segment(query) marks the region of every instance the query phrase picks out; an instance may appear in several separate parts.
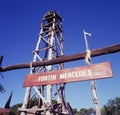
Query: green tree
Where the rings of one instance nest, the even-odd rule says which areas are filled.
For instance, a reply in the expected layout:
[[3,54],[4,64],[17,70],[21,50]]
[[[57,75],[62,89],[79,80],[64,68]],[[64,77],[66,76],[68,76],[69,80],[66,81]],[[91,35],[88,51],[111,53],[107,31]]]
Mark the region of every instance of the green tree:
[[79,115],[95,115],[95,110],[93,108],[85,109],[87,108],[84,108],[80,109]]
[[74,108],[72,110],[74,114],[78,111],[76,110],[78,109]]
[[20,104],[13,105],[11,108],[11,115],[17,115],[18,111],[18,108],[22,106],[22,103],[18,103]]
[[[11,107],[11,114],[9,115],[19,115],[18,107],[19,109],[22,105],[22,103],[18,103],[20,104],[16,104]],[[33,98],[33,99],[29,101],[28,108],[32,108],[33,106],[38,105],[38,98]]]
[[115,107],[117,108],[115,108],[118,113],[120,113],[120,97],[116,97],[115,100],[116,104],[115,102]]
[[[0,86],[0,91],[1,93],[5,92],[4,85],[3,87],[1,83]],[[0,55],[0,66],[1,68],[1,64],[3,59],[3,55]],[[0,77],[4,78],[3,77],[3,76],[0,72]]]
[[5,92],[4,85],[3,87],[1,83],[0,86],[0,91],[1,93]]
[[72,111],[74,115],[79,115],[79,113],[76,108],[73,108]]
[[105,104],[103,108],[101,110],[101,114],[104,115],[120,115],[120,97],[115,97],[117,98],[108,100],[107,104]]
[[28,108],[32,108],[34,106],[38,106],[38,101],[39,99],[35,97],[34,99],[33,97],[33,99],[29,101]]

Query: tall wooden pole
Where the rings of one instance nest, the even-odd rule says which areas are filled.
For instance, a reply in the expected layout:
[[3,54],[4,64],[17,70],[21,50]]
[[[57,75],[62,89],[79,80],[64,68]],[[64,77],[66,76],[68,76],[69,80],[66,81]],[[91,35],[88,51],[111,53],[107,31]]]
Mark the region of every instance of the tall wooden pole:
[[[93,98],[93,102],[95,107],[96,113],[96,115],[101,115],[99,105],[98,96],[97,98],[97,93],[96,89],[95,80],[91,80],[91,87]],[[87,39],[87,35],[91,36],[91,34],[86,32],[84,29],[83,33],[84,31],[84,36],[86,48],[86,54],[87,52],[85,59],[86,63],[89,65],[91,65],[91,50],[90,52]]]

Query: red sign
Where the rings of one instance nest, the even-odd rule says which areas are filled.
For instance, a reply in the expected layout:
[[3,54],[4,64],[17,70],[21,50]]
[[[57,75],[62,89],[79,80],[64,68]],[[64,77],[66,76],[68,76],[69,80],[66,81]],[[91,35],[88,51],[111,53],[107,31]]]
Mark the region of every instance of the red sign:
[[83,66],[72,68],[59,70],[46,72],[43,72],[35,74],[30,74],[26,75],[23,85],[23,87],[39,86],[42,85],[55,84],[71,82],[83,81],[87,80],[91,80],[104,78],[108,78],[113,77],[113,75],[111,67],[109,62],[105,62],[105,63],[96,64],[92,64],[87,66]]
[[8,109],[0,108],[0,115],[4,115],[6,113],[10,113],[10,109]]

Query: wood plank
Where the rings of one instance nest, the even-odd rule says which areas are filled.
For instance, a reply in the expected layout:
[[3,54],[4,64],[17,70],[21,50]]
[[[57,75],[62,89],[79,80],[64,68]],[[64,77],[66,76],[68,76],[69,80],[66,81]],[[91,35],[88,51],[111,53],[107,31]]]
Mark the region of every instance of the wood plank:
[[73,68],[58,70],[55,71],[43,72],[35,74],[30,74],[26,75],[23,85],[23,87],[27,87],[43,85],[55,84],[71,82],[75,82],[89,80],[99,79],[104,78],[108,78],[113,77],[113,75],[110,63],[109,62],[105,62],[103,63],[95,64],[84,66],[77,67]]
[[[82,52],[82,53],[75,54],[67,56],[63,56],[49,60],[45,60],[40,62],[33,62],[32,65],[33,67],[44,66],[57,64],[71,61],[80,60],[85,58],[86,54],[86,52]],[[91,57],[99,56],[113,53],[120,52],[120,44],[116,44],[116,45],[109,46],[104,48],[102,48],[91,50]],[[21,69],[30,68],[30,65],[31,61],[30,63],[24,63],[12,65],[1,67],[0,68],[0,72],[3,72],[12,70]]]

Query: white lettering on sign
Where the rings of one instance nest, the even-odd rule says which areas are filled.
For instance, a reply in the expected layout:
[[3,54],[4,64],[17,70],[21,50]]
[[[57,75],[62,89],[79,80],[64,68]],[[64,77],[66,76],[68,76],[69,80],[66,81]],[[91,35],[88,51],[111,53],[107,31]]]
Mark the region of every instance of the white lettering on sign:
[[[88,77],[92,76],[92,70],[90,69],[86,70],[80,71],[73,71],[64,73],[60,73],[58,76],[58,79],[68,79],[73,78],[86,77],[87,76]],[[56,74],[50,74],[52,75],[39,76],[38,78],[38,82],[48,81],[52,81],[56,80],[56,76],[57,78]]]
[[50,75],[42,76],[38,77],[38,82],[41,81],[49,81],[56,80],[56,74],[52,74],[54,75]]
[[92,70],[90,69],[86,70],[80,71],[74,71],[60,74],[60,79],[64,79],[67,78],[65,79],[70,78],[74,78],[81,77],[92,76]]

